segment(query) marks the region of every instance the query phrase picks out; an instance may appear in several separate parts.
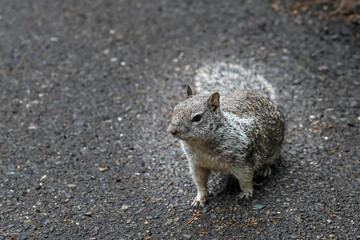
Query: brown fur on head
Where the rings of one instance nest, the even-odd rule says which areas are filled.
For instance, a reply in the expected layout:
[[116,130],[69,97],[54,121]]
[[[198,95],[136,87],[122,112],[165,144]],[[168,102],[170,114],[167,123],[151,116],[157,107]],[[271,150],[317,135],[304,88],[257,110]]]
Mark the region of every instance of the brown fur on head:
[[219,93],[213,93],[210,97],[195,95],[193,95],[189,85],[187,88],[187,99],[175,106],[173,115],[172,120],[168,128],[168,130],[173,136],[182,140],[204,140],[209,138],[208,134],[212,132],[220,121],[221,114],[220,107],[220,97]]

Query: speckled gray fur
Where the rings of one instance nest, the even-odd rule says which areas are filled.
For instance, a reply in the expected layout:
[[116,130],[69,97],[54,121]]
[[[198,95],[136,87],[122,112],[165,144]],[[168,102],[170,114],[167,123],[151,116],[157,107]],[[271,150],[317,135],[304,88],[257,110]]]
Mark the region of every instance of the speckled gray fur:
[[[220,96],[217,92],[209,96],[192,95],[192,91],[188,87],[188,99],[176,106],[174,110],[172,121],[168,129],[175,137],[179,138],[189,163],[191,173],[197,188],[197,195],[193,202],[194,206],[204,206],[207,194],[207,183],[211,170],[232,174],[238,179],[242,192],[239,197],[251,197],[253,193],[253,176],[258,175],[269,175],[270,167],[279,154],[284,137],[285,125],[283,115],[277,106],[269,100],[259,94],[249,91],[239,90],[229,95],[220,102]],[[201,115],[200,121],[196,121],[195,115]]]

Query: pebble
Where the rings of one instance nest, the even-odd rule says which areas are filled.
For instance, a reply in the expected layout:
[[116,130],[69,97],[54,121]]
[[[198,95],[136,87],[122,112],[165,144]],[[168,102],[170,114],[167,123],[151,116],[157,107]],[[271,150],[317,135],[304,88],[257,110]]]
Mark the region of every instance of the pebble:
[[76,188],[76,184],[68,184],[67,187],[70,188]]
[[171,225],[173,223],[173,219],[168,219],[165,224],[166,225]]
[[147,208],[144,207],[139,208],[136,212],[136,214],[140,214],[142,212]]
[[69,199],[73,197],[71,194],[67,193],[65,193],[65,197]]
[[314,206],[315,211],[319,212],[323,210],[324,208],[324,204],[322,203],[316,203]]
[[31,125],[30,123],[28,129],[30,130],[34,130],[38,129],[38,126],[35,124],[31,123]]
[[259,209],[259,210],[264,208],[266,205],[260,204],[254,204],[253,207],[253,209]]
[[327,65],[323,65],[319,67],[318,68],[319,71],[324,71],[328,70],[328,66]]
[[30,225],[25,223],[23,226],[26,231],[30,226]]
[[124,210],[125,211],[129,209],[130,207],[130,205],[122,205],[121,210]]
[[86,216],[92,216],[93,212],[89,211],[83,214]]
[[191,235],[187,234],[183,234],[183,237],[187,239],[190,239],[191,237]]
[[11,190],[7,192],[8,197],[12,198],[14,196],[15,192],[12,190]]

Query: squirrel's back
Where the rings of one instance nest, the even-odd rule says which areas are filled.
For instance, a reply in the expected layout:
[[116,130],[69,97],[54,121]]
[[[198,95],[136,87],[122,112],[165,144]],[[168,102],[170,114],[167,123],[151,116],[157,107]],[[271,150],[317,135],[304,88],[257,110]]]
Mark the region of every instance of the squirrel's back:
[[252,145],[253,151],[257,153],[258,156],[252,156],[259,159],[259,163],[269,162],[271,164],[278,154],[284,138],[285,126],[285,122],[284,117],[278,106],[263,96],[252,91],[242,90],[237,90],[222,100],[222,111],[233,114],[241,119],[246,118],[252,118],[252,124],[251,128],[245,128],[246,134],[252,141]]
[[232,113],[236,115],[241,118],[248,117],[252,117],[262,122],[267,120],[270,125],[271,123],[271,119],[275,121],[277,125],[284,125],[284,117],[278,106],[263,96],[255,92],[246,90],[238,90],[229,95],[223,99],[222,104],[222,111]]
[[267,98],[273,101],[276,99],[275,88],[258,72],[262,72],[252,67],[245,68],[245,66],[233,63],[217,62],[211,63],[204,63],[200,68],[196,70],[196,74],[194,77],[195,92],[198,94],[202,94],[209,95],[213,92],[217,91],[223,96],[227,96],[239,89],[255,91],[261,94]]

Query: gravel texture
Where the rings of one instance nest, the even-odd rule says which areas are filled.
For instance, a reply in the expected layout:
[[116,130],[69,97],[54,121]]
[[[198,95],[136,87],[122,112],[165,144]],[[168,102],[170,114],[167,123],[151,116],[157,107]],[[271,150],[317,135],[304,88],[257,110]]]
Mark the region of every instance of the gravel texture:
[[[2,0],[0,4],[0,239],[274,239],[360,239],[360,132],[360,41],[355,35],[360,32],[358,26],[330,20],[319,20],[314,15],[303,13],[291,15],[282,4],[262,0],[218,1],[186,1],[178,0],[142,1],[138,0],[68,1]],[[284,111],[287,121],[286,139],[280,159],[274,167],[272,178],[259,183],[251,200],[237,203],[235,197],[239,190],[226,192],[211,199],[203,212],[195,211],[189,206],[196,192],[178,142],[165,132],[174,105],[184,99],[186,92],[185,83],[191,82],[196,70],[206,61],[242,62],[259,67],[266,78],[276,89],[277,101]],[[217,190],[219,176],[214,174],[209,185],[211,190]]]

